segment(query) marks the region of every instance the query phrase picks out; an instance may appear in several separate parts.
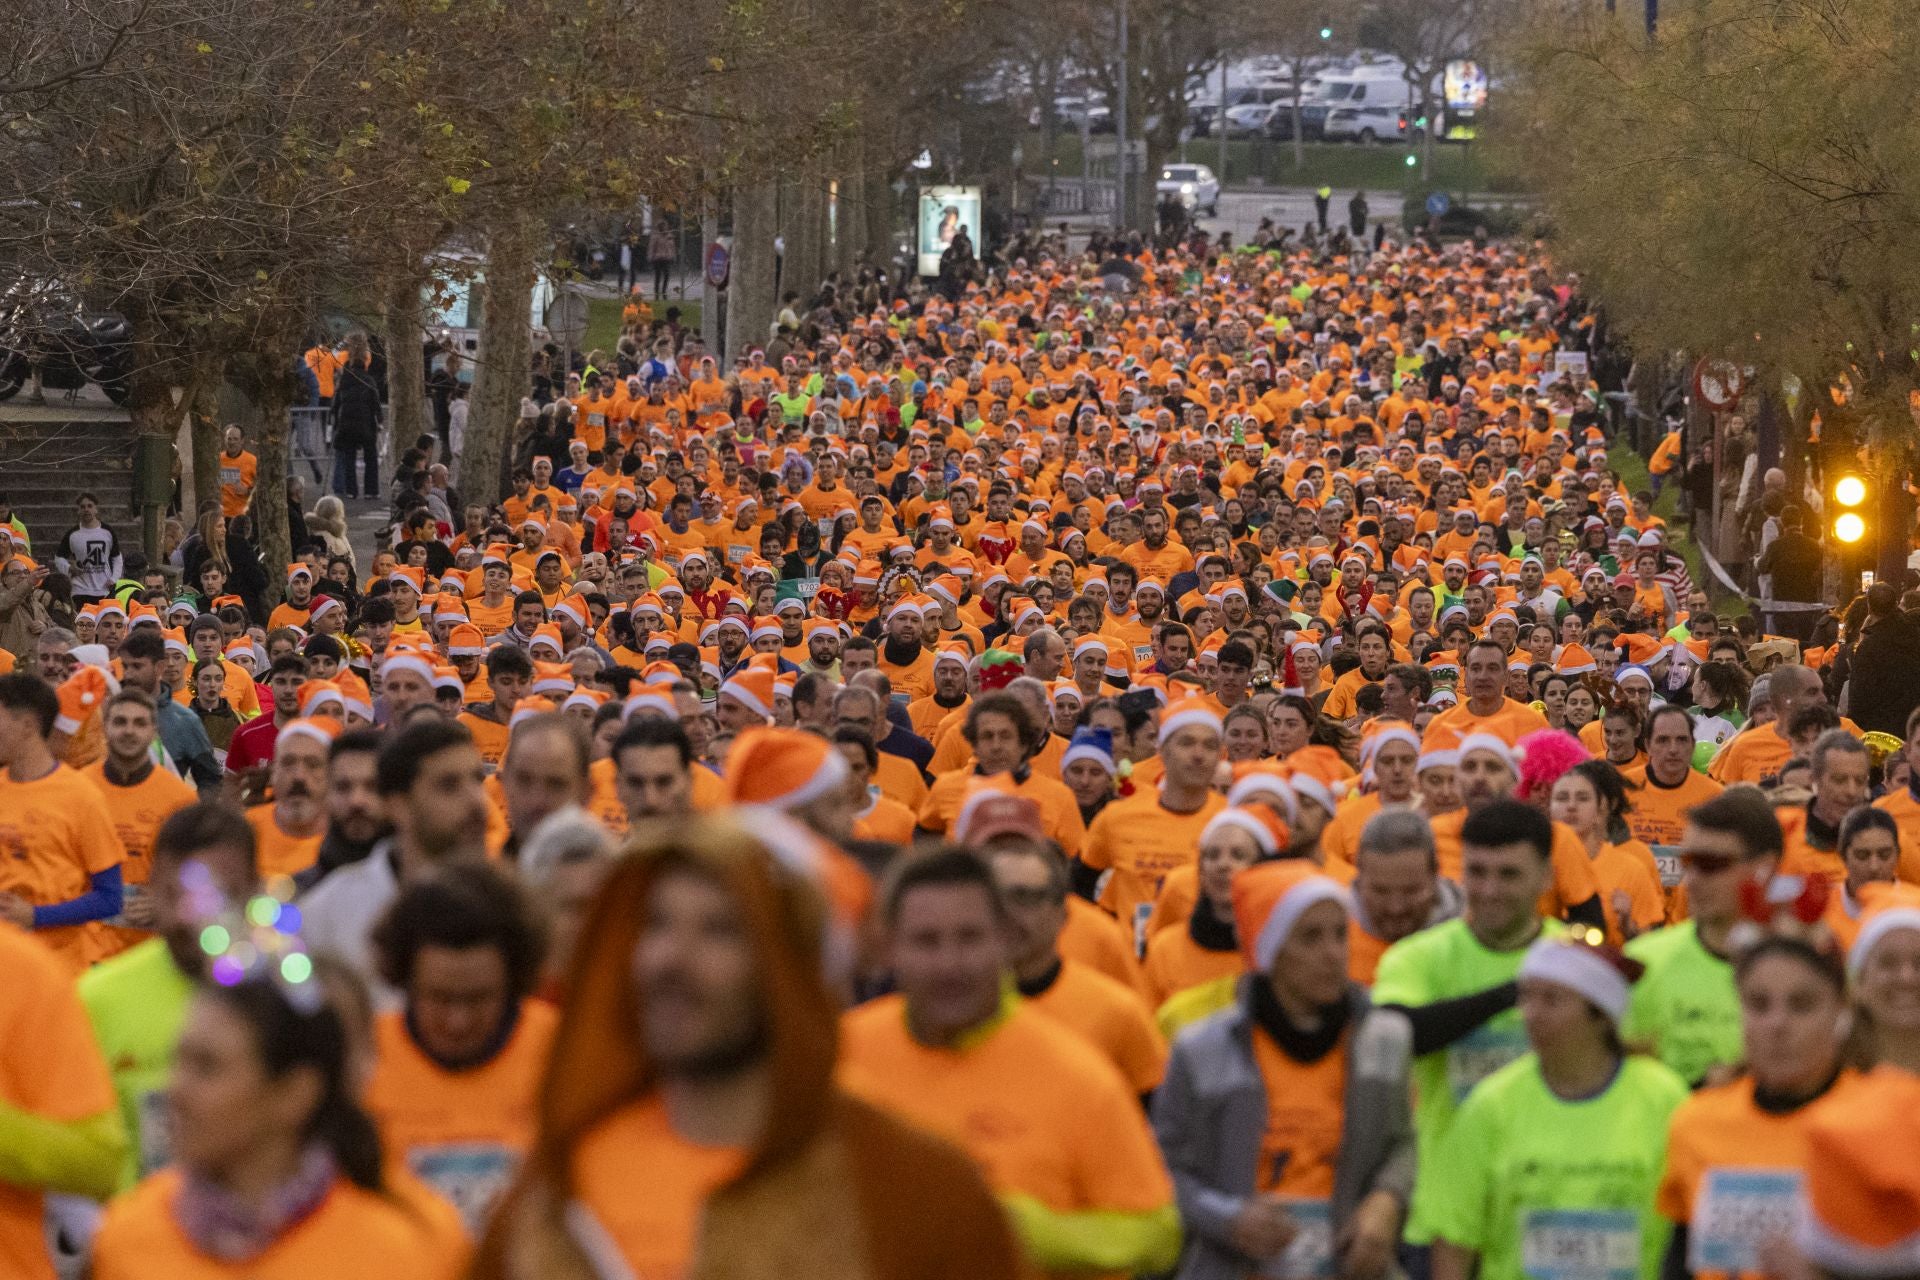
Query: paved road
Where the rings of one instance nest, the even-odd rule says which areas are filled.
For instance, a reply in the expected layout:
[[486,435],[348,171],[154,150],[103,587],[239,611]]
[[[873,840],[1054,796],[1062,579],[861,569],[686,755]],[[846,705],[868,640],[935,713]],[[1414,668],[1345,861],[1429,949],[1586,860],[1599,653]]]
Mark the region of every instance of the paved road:
[[[1217,217],[1201,219],[1201,226],[1210,232],[1231,231],[1236,241],[1242,241],[1253,233],[1263,217],[1271,217],[1279,225],[1292,226],[1297,232],[1315,218],[1313,190],[1305,188],[1276,188],[1262,190],[1244,189],[1223,191]],[[1370,221],[1386,221],[1390,229],[1397,229],[1404,194],[1397,191],[1367,191],[1366,196],[1370,209]],[[1351,190],[1335,190],[1329,213],[1329,226],[1345,224]]]

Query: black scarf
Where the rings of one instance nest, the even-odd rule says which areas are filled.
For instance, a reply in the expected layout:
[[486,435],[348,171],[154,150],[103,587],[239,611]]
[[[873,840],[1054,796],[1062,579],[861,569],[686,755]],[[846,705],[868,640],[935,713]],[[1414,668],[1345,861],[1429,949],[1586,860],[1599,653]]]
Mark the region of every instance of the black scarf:
[[1311,1030],[1302,1030],[1295,1027],[1282,1008],[1264,976],[1256,975],[1249,985],[1249,1012],[1258,1027],[1267,1033],[1289,1058],[1304,1064],[1316,1063],[1336,1048],[1350,1018],[1350,1007],[1344,999],[1321,1008],[1319,1026]]
[[1231,952],[1237,948],[1237,934],[1231,916],[1223,920],[1215,913],[1208,898],[1203,895],[1198,899],[1189,919],[1189,934],[1194,943],[1204,950],[1218,952]]
[[918,641],[902,641],[889,637],[883,642],[883,651],[886,661],[894,667],[910,667],[924,650]]

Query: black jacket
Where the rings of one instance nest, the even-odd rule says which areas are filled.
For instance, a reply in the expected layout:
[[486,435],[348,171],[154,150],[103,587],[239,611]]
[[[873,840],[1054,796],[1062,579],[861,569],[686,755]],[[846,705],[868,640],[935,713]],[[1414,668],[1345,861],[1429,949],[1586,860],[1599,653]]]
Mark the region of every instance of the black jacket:
[[332,409],[335,439],[358,443],[377,438],[381,406],[379,384],[372,370],[349,364],[341,369],[336,380]]
[[1851,656],[1851,677],[1847,702],[1850,717],[1864,730],[1885,732],[1904,739],[1907,719],[1920,703],[1920,628],[1902,614],[1870,621],[1864,628]]

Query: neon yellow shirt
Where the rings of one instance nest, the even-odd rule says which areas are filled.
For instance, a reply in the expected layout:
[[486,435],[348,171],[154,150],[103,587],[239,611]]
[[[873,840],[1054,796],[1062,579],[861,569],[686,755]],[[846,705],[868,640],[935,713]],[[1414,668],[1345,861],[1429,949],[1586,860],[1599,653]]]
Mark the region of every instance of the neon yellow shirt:
[[1647,966],[1645,974],[1634,986],[1622,1033],[1627,1040],[1650,1043],[1658,1057],[1689,1083],[1698,1083],[1713,1066],[1740,1061],[1744,1053],[1739,1002],[1731,962],[1710,953],[1698,938],[1696,922],[1691,920],[1637,937],[1624,948],[1627,955]]
[[1670,1115],[1687,1096],[1685,1082],[1656,1059],[1625,1057],[1611,1084],[1596,1097],[1569,1103],[1548,1089],[1536,1058],[1530,1053],[1484,1080],[1460,1108],[1440,1156],[1447,1177],[1435,1181],[1428,1205],[1434,1236],[1480,1253],[1479,1280],[1631,1280],[1658,1275],[1672,1226],[1655,1211],[1655,1197],[1664,1164]]
[[[1374,1004],[1416,1008],[1441,1000],[1470,995],[1515,979],[1528,947],[1496,952],[1483,946],[1461,918],[1421,931],[1390,946],[1380,959],[1372,996]],[[1412,1067],[1417,1099],[1415,1116],[1419,1169],[1430,1172],[1458,1107],[1474,1086],[1527,1051],[1525,1036],[1518,1010],[1508,1009],[1447,1048],[1418,1057]],[[1425,1203],[1443,1178],[1424,1174],[1417,1179],[1406,1235],[1411,1242],[1425,1244],[1433,1238]],[[1541,936],[1556,936],[1562,927],[1557,920],[1543,920]]]
[[78,990],[109,1069],[130,1142],[119,1185],[124,1189],[170,1162],[170,1148],[165,1127],[164,1100],[176,1048],[194,989],[192,981],[177,967],[164,941],[154,937],[94,967],[80,979]]

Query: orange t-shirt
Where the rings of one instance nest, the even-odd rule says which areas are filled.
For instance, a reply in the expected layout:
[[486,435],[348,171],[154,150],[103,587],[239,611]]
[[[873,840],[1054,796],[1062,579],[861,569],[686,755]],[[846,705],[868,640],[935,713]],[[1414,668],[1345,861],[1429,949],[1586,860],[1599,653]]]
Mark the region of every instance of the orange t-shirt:
[[[682,1138],[673,1129],[658,1094],[650,1094],[622,1106],[597,1123],[582,1139],[571,1155],[573,1197],[616,1248],[632,1276],[681,1278],[692,1274],[703,1206],[709,1197],[740,1174],[750,1154],[741,1148],[703,1146]],[[645,1194],[636,1194],[636,1176],[644,1171]]]
[[317,1209],[288,1229],[261,1254],[245,1261],[223,1262],[203,1253],[182,1231],[173,1213],[184,1175],[177,1169],[164,1169],[109,1205],[93,1248],[92,1280],[308,1280],[323,1276],[394,1276],[414,1280],[451,1280],[464,1267],[465,1257],[403,1203],[338,1178]]
[[1652,779],[1647,768],[1643,766],[1623,773],[1630,786],[1626,820],[1632,836],[1649,847],[1655,859],[1658,878],[1664,891],[1670,895],[1680,883],[1680,849],[1686,823],[1685,812],[1721,794],[1723,785],[1690,768],[1679,787],[1667,787]]
[[236,459],[222,450],[218,460],[222,513],[225,518],[232,519],[245,513],[250,503],[257,474],[257,457],[243,449]]
[[[1807,1158],[1806,1124],[1824,1100],[1858,1086],[1861,1077],[1845,1071],[1821,1100],[1787,1113],[1764,1112],[1755,1103],[1752,1076],[1692,1093],[1674,1112],[1669,1127],[1666,1167],[1656,1194],[1656,1209],[1665,1219],[1706,1233],[1710,1239],[1732,1233],[1751,1237],[1754,1219],[1748,1214],[1760,1206],[1750,1194],[1729,1202],[1714,1175],[1723,1170],[1772,1176],[1774,1211],[1793,1209],[1792,1189],[1800,1184]],[[1698,1271],[1699,1280],[1728,1280],[1730,1275],[1758,1277],[1759,1271]],[[1737,1214],[1716,1231],[1719,1210]],[[1783,1235],[1792,1235],[1792,1218],[1778,1221]]]
[[457,716],[459,723],[468,729],[483,760],[492,769],[497,769],[504,757],[508,742],[508,726],[468,711]]
[[[117,1104],[112,1082],[68,966],[25,932],[7,924],[0,924],[0,970],[7,978],[0,986],[0,1103],[55,1122],[76,1122],[116,1110]],[[20,1280],[52,1280],[55,1274],[46,1245],[43,1192],[0,1181],[0,1274]]]
[[1117,921],[1099,908],[1078,895],[1068,895],[1066,921],[1057,940],[1057,946],[1061,957],[1089,966],[1144,995],[1139,964],[1128,944],[1128,937]]
[[457,1206],[471,1231],[480,1232],[494,1203],[511,1182],[537,1131],[537,1094],[558,1022],[558,1012],[545,1002],[521,1001],[516,1024],[505,1045],[491,1060],[470,1069],[448,1070],[426,1056],[406,1028],[404,1012],[396,1010],[378,1016],[374,1030],[377,1062],[364,1100],[382,1135],[419,1179]]
[[275,805],[269,804],[247,808],[244,815],[255,834],[259,875],[264,879],[282,875],[290,877],[314,865],[325,834],[325,826],[310,836],[295,835],[283,830],[275,816]]
[[[152,848],[160,826],[176,811],[197,801],[197,791],[168,769],[155,766],[143,781],[132,786],[119,786],[107,780],[103,759],[80,771],[98,788],[112,815],[112,822],[126,852],[121,871],[124,885],[142,885],[149,879]],[[105,925],[101,960],[149,937],[148,931],[116,925]]]
[[1299,1063],[1281,1051],[1266,1031],[1256,1028],[1251,1037],[1255,1060],[1265,1086],[1268,1115],[1261,1142],[1261,1156],[1255,1183],[1260,1192],[1276,1196],[1325,1199],[1332,1196],[1345,1107],[1344,1096],[1348,1037],[1343,1035],[1339,1045],[1314,1063]]
[[1082,1038],[1042,1012],[1017,999],[959,1050],[923,1046],[908,1031],[904,997],[892,994],[854,1008],[843,1016],[839,1081],[849,1092],[961,1147],[974,1159],[996,1193],[1029,1195],[1053,1211],[1151,1212],[1173,1204],[1171,1183],[1138,1100],[1109,1060]]
[[1028,1004],[1079,1034],[1109,1059],[1136,1093],[1144,1095],[1157,1088],[1164,1074],[1167,1057],[1166,1045],[1135,990],[1082,964],[1063,959],[1057,976],[1045,991],[1028,998]]
[[1222,951],[1202,947],[1193,939],[1189,924],[1183,921],[1168,924],[1153,933],[1147,948],[1142,970],[1150,1004],[1156,1010],[1181,992],[1206,983],[1237,976],[1245,970],[1245,962],[1237,949]]
[[873,796],[867,810],[856,818],[853,834],[855,838],[903,846],[911,844],[917,823],[914,811],[884,795]]
[[1444,741],[1448,734],[1463,736],[1473,733],[1490,733],[1511,746],[1530,733],[1548,728],[1545,718],[1526,704],[1507,697],[1500,709],[1488,716],[1479,716],[1472,712],[1468,703],[1463,701],[1436,716],[1429,724],[1423,736],[1424,742]]
[[1081,854],[1082,862],[1097,871],[1113,871],[1099,902],[1130,930],[1137,953],[1144,948],[1147,938],[1146,927],[1167,873],[1198,861],[1198,836],[1215,814],[1225,807],[1225,796],[1211,792],[1198,810],[1182,814],[1163,807],[1157,788],[1110,802],[1094,819]]
[[[123,842],[107,814],[98,789],[78,771],[59,764],[46,776],[27,783],[14,782],[5,771],[0,771],[0,890],[17,894],[35,906],[54,905],[89,893],[91,876],[126,861]],[[105,924],[98,922],[36,930],[35,937],[56,952],[76,974],[110,948]]]

